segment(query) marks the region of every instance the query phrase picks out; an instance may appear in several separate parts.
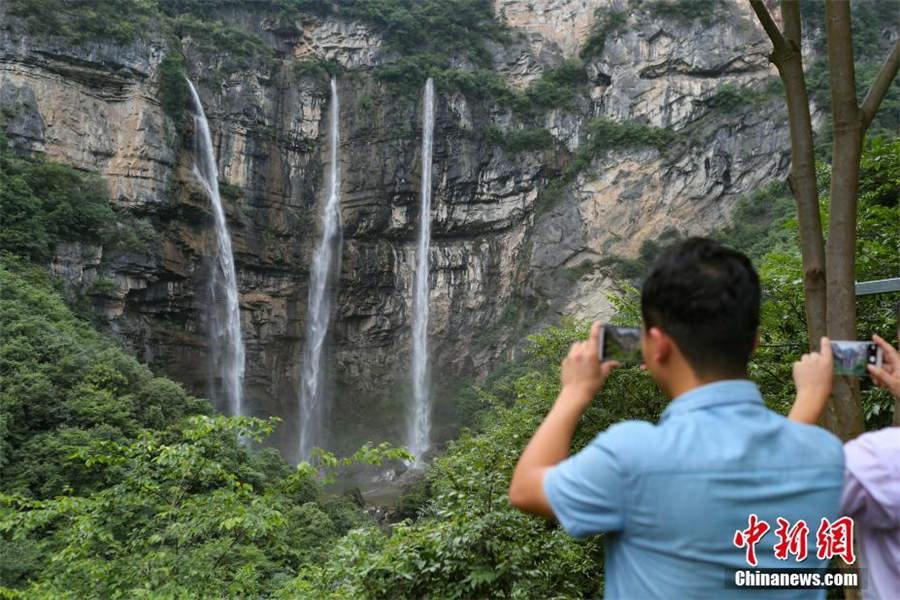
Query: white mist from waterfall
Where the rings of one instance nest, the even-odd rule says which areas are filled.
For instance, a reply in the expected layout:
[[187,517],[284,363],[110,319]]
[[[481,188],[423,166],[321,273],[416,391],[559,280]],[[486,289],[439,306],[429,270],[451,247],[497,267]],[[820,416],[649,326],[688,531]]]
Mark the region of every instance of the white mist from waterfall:
[[431,399],[429,391],[428,341],[429,299],[429,264],[432,151],[434,120],[434,94],[433,81],[430,77],[426,83],[424,97],[421,178],[421,192],[420,225],[417,248],[417,259],[413,313],[412,365],[413,375],[413,401],[408,418],[407,445],[417,464],[421,463],[423,456],[430,446],[431,424]]
[[[241,334],[241,320],[235,268],[232,247],[218,185],[218,174],[209,127],[200,99],[192,83],[187,80],[195,107],[194,122],[195,129],[194,142],[195,160],[193,172],[210,198],[213,207],[216,241],[216,258],[210,281],[211,297],[210,323],[211,351],[214,380],[220,380],[224,399],[214,397],[214,401],[225,407],[225,412],[230,415],[244,415],[243,398],[243,379],[245,367],[245,349]],[[222,291],[224,289],[224,307],[220,307]]]
[[330,164],[327,202],[324,207],[322,237],[314,255],[313,263],[310,273],[306,333],[306,346],[302,371],[299,419],[300,417],[299,460],[310,460],[314,446],[321,446],[325,436],[325,417],[328,409],[323,387],[323,352],[331,314],[332,300],[328,285],[332,275],[339,271],[341,240],[340,192],[338,154],[339,136],[339,108],[336,79],[331,78],[330,156]]

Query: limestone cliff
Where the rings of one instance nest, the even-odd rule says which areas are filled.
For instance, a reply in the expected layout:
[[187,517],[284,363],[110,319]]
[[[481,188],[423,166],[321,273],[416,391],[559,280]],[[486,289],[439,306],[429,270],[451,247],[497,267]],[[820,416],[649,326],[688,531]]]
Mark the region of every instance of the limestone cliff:
[[[495,15],[508,26],[509,36],[489,44],[493,68],[512,90],[523,90],[577,55],[596,31],[595,22],[614,13],[618,20],[598,49],[584,57],[583,77],[571,102],[518,116],[504,100],[439,83],[435,132],[430,332],[437,389],[452,389],[455,382],[483,375],[517,345],[524,324],[558,319],[560,315],[606,316],[608,279],[598,264],[610,256],[634,257],[642,242],[667,232],[702,233],[723,225],[737,199],[767,180],[787,173],[789,146],[781,101],[765,91],[776,73],[765,58],[770,46],[743,1],[722,2],[710,19],[697,20],[651,10],[650,4],[620,0],[494,0]],[[313,14],[287,21],[267,11],[223,9],[216,18],[261,42],[236,61],[189,32],[180,36],[188,76],[197,83],[211,124],[233,237],[247,350],[247,399],[258,414],[279,414],[284,420],[278,443],[287,449],[294,434],[310,259],[317,238],[327,156],[327,78],[308,67],[328,61],[340,70],[343,252],[333,333],[334,431],[339,443],[399,434],[407,388],[418,197],[421,104],[417,95],[397,91],[374,74],[375,67],[398,59],[372,24]],[[93,298],[110,326],[147,361],[202,395],[206,387],[208,276],[214,244],[211,208],[191,176],[191,130],[161,108],[161,66],[174,41],[152,31],[132,43],[70,43],[60,36],[28,34],[19,18],[0,14],[0,102],[12,144],[104,176],[114,202],[151,226],[145,246],[111,252],[103,242],[59,247],[52,267],[77,288],[99,277],[116,281],[120,291]],[[586,154],[589,124],[604,119],[667,131],[666,143],[629,143]],[[518,149],[483,133],[547,130],[545,143]],[[754,99],[725,109],[716,101],[723,89]],[[578,155],[589,160],[579,168],[566,170]],[[557,193],[537,200],[549,184]]]

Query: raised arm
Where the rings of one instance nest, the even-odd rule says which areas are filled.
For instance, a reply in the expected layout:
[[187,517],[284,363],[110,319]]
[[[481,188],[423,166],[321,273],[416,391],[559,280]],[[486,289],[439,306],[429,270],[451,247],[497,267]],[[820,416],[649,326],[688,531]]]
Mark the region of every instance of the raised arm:
[[613,361],[600,363],[597,356],[597,345],[601,325],[598,321],[593,326],[588,341],[574,343],[562,365],[561,379],[562,388],[552,408],[525,448],[514,471],[509,490],[509,500],[512,505],[525,512],[550,518],[555,516],[544,492],[543,483],[544,477],[549,469],[568,457],[572,438],[578,420],[602,386],[609,374],[620,363]]
[[827,337],[822,337],[820,343],[820,351],[804,354],[801,359],[793,364],[793,376],[797,392],[797,396],[790,412],[788,418],[794,421],[814,425],[818,422],[832,390],[833,376],[833,359],[830,341]]

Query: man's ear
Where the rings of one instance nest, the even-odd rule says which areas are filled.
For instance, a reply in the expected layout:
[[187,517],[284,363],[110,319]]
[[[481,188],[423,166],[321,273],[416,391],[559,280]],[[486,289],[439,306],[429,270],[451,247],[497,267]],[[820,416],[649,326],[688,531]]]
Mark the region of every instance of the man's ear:
[[672,349],[672,339],[658,327],[653,326],[647,332],[649,351],[652,355],[653,361],[658,364],[664,362],[671,355]]
[[757,330],[755,334],[752,347],[752,351],[754,351],[758,348],[760,341],[760,337],[759,330]]

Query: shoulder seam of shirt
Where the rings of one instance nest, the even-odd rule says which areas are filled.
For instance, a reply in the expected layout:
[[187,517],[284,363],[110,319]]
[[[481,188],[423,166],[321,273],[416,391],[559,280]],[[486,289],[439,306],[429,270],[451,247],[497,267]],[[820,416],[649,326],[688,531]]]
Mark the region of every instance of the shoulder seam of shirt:
[[636,475],[659,475],[683,473],[721,473],[725,472],[729,473],[742,472],[768,472],[797,471],[826,468],[833,469],[843,468],[834,463],[826,463],[822,464],[814,464],[795,467],[748,468],[737,466],[732,468],[712,469],[701,466],[694,468],[646,470],[636,473]]

